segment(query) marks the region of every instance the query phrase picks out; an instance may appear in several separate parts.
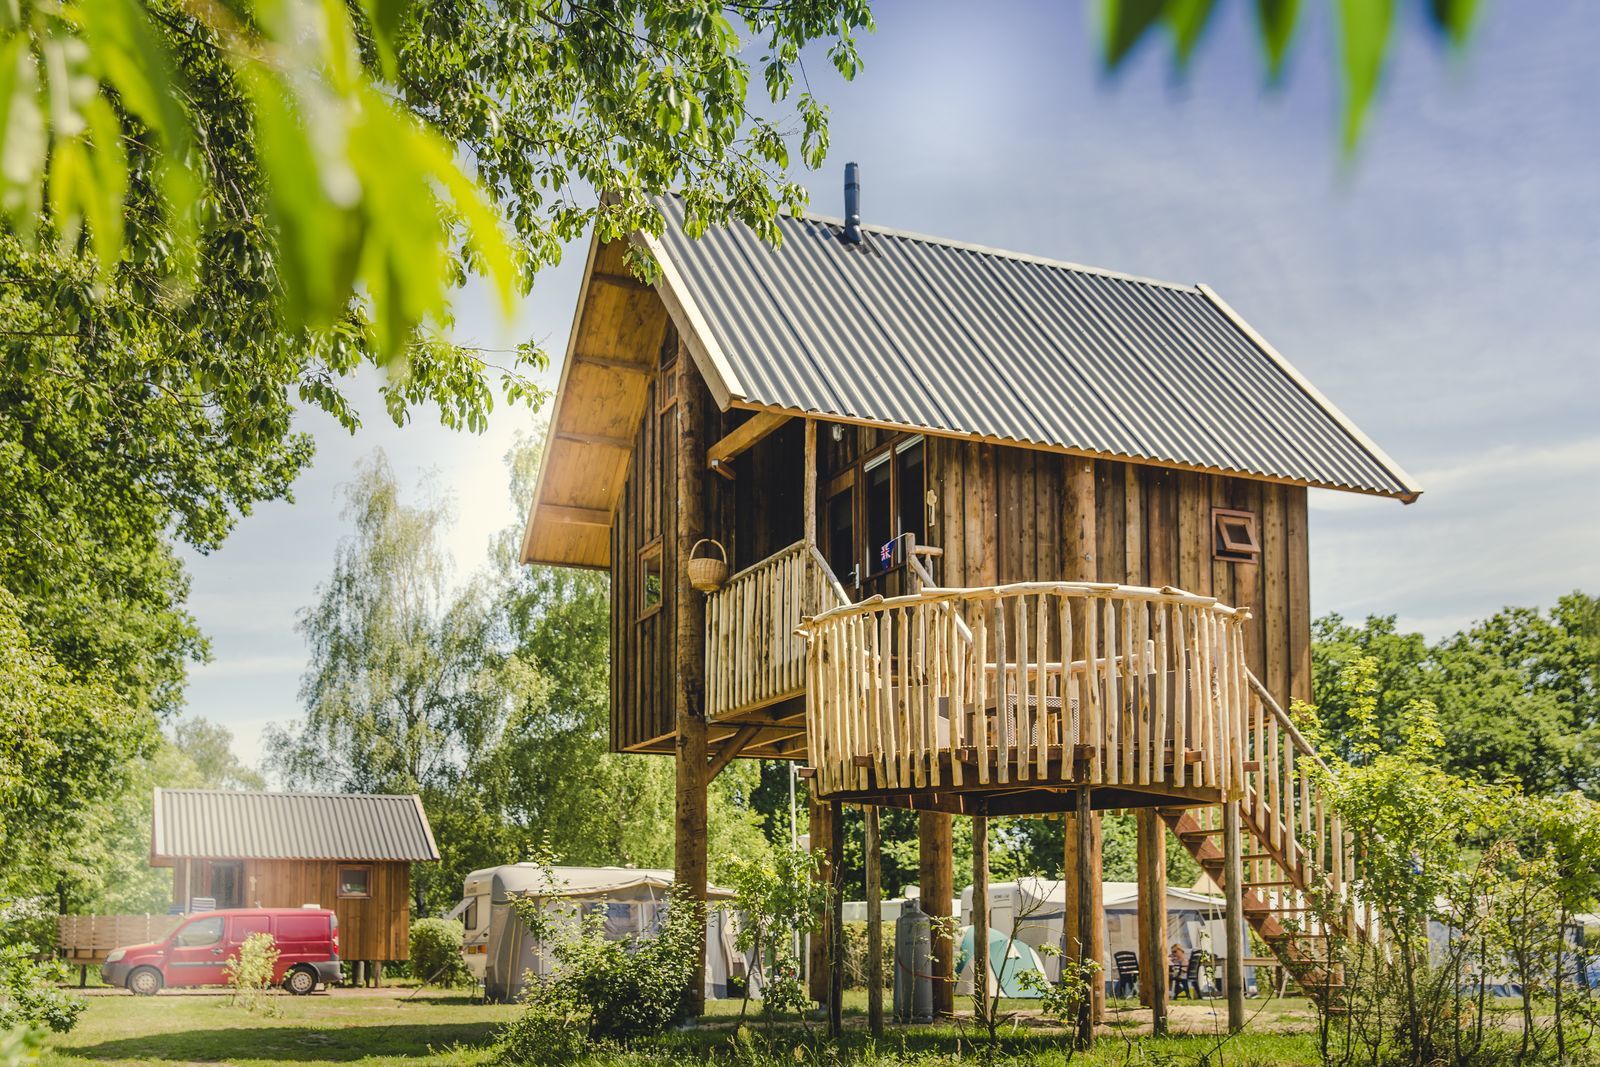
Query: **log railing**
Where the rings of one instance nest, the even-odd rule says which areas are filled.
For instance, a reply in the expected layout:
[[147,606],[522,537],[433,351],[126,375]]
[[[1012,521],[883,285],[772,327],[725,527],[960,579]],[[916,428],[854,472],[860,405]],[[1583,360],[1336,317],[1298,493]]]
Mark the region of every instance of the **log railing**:
[[1207,787],[1235,797],[1243,785],[1246,684],[1241,623],[1249,614],[1183,591],[1095,583],[1047,582],[967,589],[927,588],[916,594],[838,606],[806,620],[809,748],[819,794],[1055,782],[1140,786]]
[[848,603],[848,598],[813,543],[800,541],[736,574],[708,596],[706,631],[706,708],[709,719],[724,719],[804,693],[806,641],[794,631],[803,618]]
[[1267,898],[1267,908],[1305,915],[1298,929],[1308,934],[1323,935],[1322,919],[1339,914],[1347,935],[1356,936],[1373,929],[1371,917],[1362,913],[1355,890],[1357,879],[1357,855],[1353,834],[1330,807],[1321,785],[1328,772],[1319,755],[1266,687],[1253,674],[1246,674],[1249,701],[1244,740],[1246,767],[1241,813],[1272,869],[1254,878],[1248,869],[1244,882],[1276,882]]

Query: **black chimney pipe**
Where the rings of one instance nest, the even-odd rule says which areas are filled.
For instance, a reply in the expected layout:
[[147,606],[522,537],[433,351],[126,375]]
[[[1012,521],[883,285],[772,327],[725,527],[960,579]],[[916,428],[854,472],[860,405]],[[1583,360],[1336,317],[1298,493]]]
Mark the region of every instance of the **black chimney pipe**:
[[845,220],[843,232],[843,239],[846,243],[857,244],[861,243],[863,238],[861,227],[859,200],[860,189],[858,164],[848,161],[845,170]]

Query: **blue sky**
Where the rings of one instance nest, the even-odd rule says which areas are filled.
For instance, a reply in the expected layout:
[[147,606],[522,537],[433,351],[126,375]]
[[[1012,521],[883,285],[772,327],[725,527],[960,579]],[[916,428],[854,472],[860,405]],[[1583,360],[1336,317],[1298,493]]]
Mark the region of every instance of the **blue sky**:
[[[1574,587],[1600,592],[1600,303],[1600,126],[1592,115],[1600,15],[1581,0],[1525,6],[1492,1],[1466,55],[1446,55],[1420,26],[1421,3],[1404,3],[1397,51],[1359,158],[1341,162],[1326,2],[1314,2],[1285,86],[1264,90],[1244,0],[1224,0],[1186,79],[1176,79],[1164,44],[1144,48],[1113,78],[1100,71],[1089,20],[1077,4],[879,2],[861,76],[845,85],[818,56],[807,64],[811,85],[832,107],[832,153],[822,172],[803,176],[819,213],[840,214],[842,163],[860,163],[867,222],[1213,287],[1421,482],[1427,493],[1413,506],[1317,491],[1312,494],[1313,610],[1399,615],[1402,625],[1440,636],[1509,603],[1546,605]],[[189,710],[228,725],[242,757],[255,764],[263,725],[296,718],[305,647],[294,630],[295,612],[312,601],[343,533],[337,490],[359,458],[381,446],[405,481],[428,477],[457,507],[450,543],[463,576],[479,565],[491,534],[513,520],[502,456],[534,420],[526,411],[499,411],[482,437],[444,431],[427,411],[396,431],[376,405],[372,379],[355,385],[370,416],[354,437],[313,413],[300,421],[318,439],[318,458],[289,503],[262,505],[215,555],[191,558],[193,611],[214,642],[215,660],[192,671]],[[513,324],[501,324],[475,292],[463,300],[461,334],[493,348],[531,337],[563,352],[582,260],[580,248],[544,276]]]

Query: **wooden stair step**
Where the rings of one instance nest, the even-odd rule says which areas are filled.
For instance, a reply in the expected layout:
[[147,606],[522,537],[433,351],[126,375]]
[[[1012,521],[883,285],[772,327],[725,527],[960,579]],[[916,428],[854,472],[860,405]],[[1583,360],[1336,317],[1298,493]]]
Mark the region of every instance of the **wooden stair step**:
[[1223,828],[1215,828],[1213,829],[1201,829],[1181,830],[1177,832],[1177,836],[1181,839],[1199,838],[1207,838],[1224,834]]
[[1248,881],[1244,882],[1246,891],[1253,889],[1264,888],[1298,888],[1298,883],[1291,880],[1267,880],[1265,881]]

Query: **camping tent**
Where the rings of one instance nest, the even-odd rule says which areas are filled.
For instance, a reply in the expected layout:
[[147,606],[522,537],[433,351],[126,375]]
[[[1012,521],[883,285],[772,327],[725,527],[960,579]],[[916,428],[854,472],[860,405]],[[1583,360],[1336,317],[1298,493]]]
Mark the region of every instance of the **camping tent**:
[[[991,997],[997,994],[1008,998],[1039,998],[1042,994],[1038,987],[1025,984],[1022,975],[1031,974],[1044,979],[1043,961],[1033,948],[1007,933],[991,928],[988,932],[989,949],[988,992]],[[973,996],[974,927],[969,925],[962,929],[956,960],[957,985],[956,995]]]
[[[990,925],[1008,935],[1014,931],[1017,939],[1037,950],[1048,944],[1060,948],[1064,934],[1065,886],[1063,881],[1033,877],[990,885]],[[1186,953],[1198,947],[1220,954],[1225,944],[1222,925],[1224,902],[1221,897],[1169,886],[1167,891],[1168,949],[1173,942],[1182,945]],[[1124,950],[1138,952],[1136,882],[1102,882],[1102,894],[1106,934],[1106,958],[1101,961],[1108,982],[1115,980],[1111,954]],[[1044,971],[1053,982],[1059,974],[1059,957],[1045,954]],[[962,893],[960,913],[964,922],[971,922],[971,886]]]
[[[655,931],[663,920],[673,876],[670,870],[611,867],[546,867],[528,862],[471,872],[464,882],[464,898],[451,915],[462,919],[467,931],[463,951],[471,969],[483,979],[488,1000],[511,1001],[522,994],[527,973],[542,976],[551,973],[555,965],[538,938],[533,936],[511,903],[519,897],[539,899],[541,906],[576,924],[574,909],[604,909],[605,935],[614,940]],[[730,995],[730,979],[745,977],[742,957],[734,950],[734,918],[727,909],[713,908],[708,912],[706,958],[706,995],[713,998]],[[709,901],[731,900],[731,891],[708,886]]]

